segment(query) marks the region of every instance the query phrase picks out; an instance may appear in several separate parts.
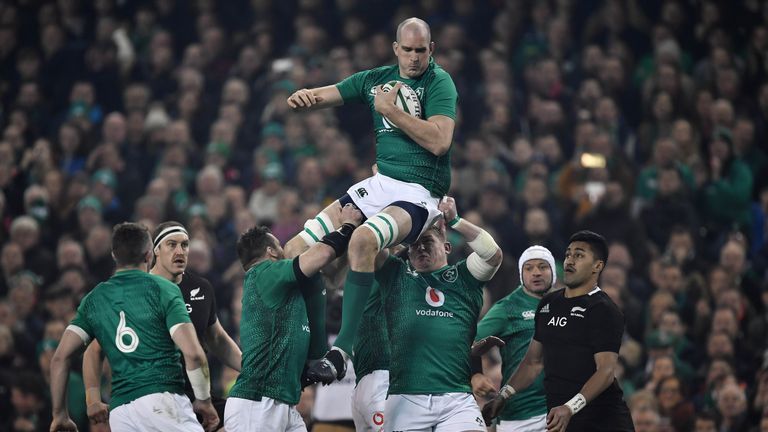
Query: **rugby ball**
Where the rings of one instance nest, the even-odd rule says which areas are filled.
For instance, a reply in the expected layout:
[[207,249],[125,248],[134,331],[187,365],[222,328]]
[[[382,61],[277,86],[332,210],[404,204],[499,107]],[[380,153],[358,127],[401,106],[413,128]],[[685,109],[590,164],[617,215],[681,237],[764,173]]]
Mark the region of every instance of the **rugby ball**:
[[[411,87],[404,83],[400,83],[402,84],[398,92],[395,103],[398,108],[411,115],[418,118],[422,118],[422,108],[417,93]],[[398,81],[393,80],[382,85],[382,91],[387,92],[391,91]],[[397,127],[397,125],[385,116],[383,119],[385,127]]]

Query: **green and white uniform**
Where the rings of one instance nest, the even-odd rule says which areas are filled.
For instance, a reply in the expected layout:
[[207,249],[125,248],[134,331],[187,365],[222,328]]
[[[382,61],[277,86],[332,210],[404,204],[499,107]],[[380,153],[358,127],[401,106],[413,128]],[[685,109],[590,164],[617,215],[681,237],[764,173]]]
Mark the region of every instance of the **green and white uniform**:
[[398,64],[376,68],[356,73],[336,84],[344,103],[366,103],[371,111],[376,135],[376,152],[377,174],[352,186],[346,192],[367,218],[372,217],[395,201],[406,201],[417,205],[428,211],[428,218],[422,230],[430,226],[441,214],[437,208],[440,199],[448,192],[451,182],[450,150],[441,156],[435,156],[417,143],[404,132],[387,121],[374,108],[374,96],[377,87],[392,81],[400,81],[408,85],[417,93],[422,109],[422,119],[426,120],[433,116],[440,115],[455,119],[458,96],[455,86],[449,74],[431,59],[424,74],[415,79],[400,77]]
[[179,353],[170,335],[171,328],[179,324],[191,322],[178,287],[166,279],[138,270],[119,271],[108,280],[97,285],[92,292],[84,297],[68,329],[74,331],[87,343],[93,338],[98,340],[113,370],[110,424],[113,430],[117,431],[140,427],[129,418],[138,406],[151,405],[151,398],[162,398],[166,404],[174,404],[178,413],[177,422],[169,424],[167,416],[159,415],[151,410],[141,413],[143,422],[149,422],[167,430],[202,430],[192,411],[191,404],[184,394],[184,382]]
[[470,347],[475,336],[477,319],[482,305],[482,288],[484,283],[476,279],[467,268],[466,261],[444,267],[434,272],[422,274],[410,270],[404,260],[390,256],[382,268],[375,273],[381,289],[391,349],[389,396],[386,403],[385,418],[385,430],[415,430],[437,428],[441,430],[485,430],[479,408],[472,397],[470,382]]
[[447,193],[451,183],[450,160],[450,152],[440,156],[435,156],[411,139],[405,132],[389,124],[374,108],[374,97],[376,88],[390,81],[400,81],[408,85],[417,93],[425,120],[436,115],[442,115],[455,119],[458,94],[450,75],[430,58],[430,63],[423,75],[415,79],[400,77],[398,64],[376,68],[356,73],[336,84],[345,104],[351,102],[366,103],[371,111],[376,135],[376,162],[380,173],[388,177],[405,182],[420,184],[435,196],[442,197]]
[[[244,282],[240,331],[240,341],[243,354],[241,373],[230,391],[225,411],[225,429],[231,432],[249,431],[262,424],[270,424],[274,430],[302,430],[296,422],[301,419],[293,407],[299,402],[301,390],[300,378],[308,355],[310,340],[310,331],[305,302],[298,284],[304,278],[295,260],[266,260],[255,265],[247,271]],[[286,422],[277,424],[271,423],[273,418],[282,418]]]
[[[502,360],[502,383],[507,382],[524,357],[534,333],[535,322],[534,318],[539,299],[528,294],[520,286],[511,293],[499,301],[491,308],[478,325],[475,339],[479,340],[488,336],[496,336],[505,341],[506,345],[500,349]],[[546,430],[546,423],[545,419],[547,411],[546,399],[543,382],[545,374],[541,373],[535,380],[531,386],[516,394],[506,404],[504,409],[498,418],[503,426],[525,423],[535,418],[537,422],[524,429],[520,428],[516,430]]]

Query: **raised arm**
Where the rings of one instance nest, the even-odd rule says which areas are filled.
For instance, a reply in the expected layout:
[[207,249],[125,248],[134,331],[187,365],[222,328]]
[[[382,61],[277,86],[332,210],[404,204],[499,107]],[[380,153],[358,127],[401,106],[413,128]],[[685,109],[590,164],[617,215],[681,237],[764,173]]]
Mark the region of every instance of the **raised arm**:
[[301,89],[291,94],[287,100],[287,104],[292,110],[297,112],[308,111],[338,106],[343,105],[343,99],[336,85],[327,86],[311,89]]
[[402,85],[399,81],[389,92],[384,92],[380,86],[374,98],[374,106],[375,110],[393,122],[412,139],[435,156],[441,156],[448,152],[451,146],[455,123],[453,119],[444,115],[435,115],[423,120],[406,113],[395,105],[397,94]]
[[503,258],[501,249],[490,235],[485,230],[458,216],[455,200],[451,197],[445,197],[439,205],[439,209],[443,212],[447,225],[462,235],[474,252],[467,258],[467,267],[474,277],[481,281],[488,281],[493,277],[500,266]]
[[352,204],[346,204],[341,211],[341,218],[342,224],[339,229],[328,234],[319,242],[314,245],[298,257],[299,268],[305,276],[311,277],[326,265],[339,256],[343,255],[354,230],[360,223],[362,219],[362,213]]
[[226,332],[218,320],[214,324],[208,327],[206,331],[206,341],[212,352],[223,364],[230,368],[241,371],[242,353],[240,349],[234,341]]

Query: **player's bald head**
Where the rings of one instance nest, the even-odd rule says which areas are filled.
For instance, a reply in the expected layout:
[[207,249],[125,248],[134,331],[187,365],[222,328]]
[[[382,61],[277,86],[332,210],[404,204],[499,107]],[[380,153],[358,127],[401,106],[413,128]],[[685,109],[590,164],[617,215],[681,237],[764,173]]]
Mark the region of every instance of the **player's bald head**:
[[415,17],[411,17],[403,21],[398,25],[396,35],[396,41],[399,43],[402,37],[405,32],[418,32],[426,37],[428,43],[431,42],[431,30],[428,24],[423,20]]

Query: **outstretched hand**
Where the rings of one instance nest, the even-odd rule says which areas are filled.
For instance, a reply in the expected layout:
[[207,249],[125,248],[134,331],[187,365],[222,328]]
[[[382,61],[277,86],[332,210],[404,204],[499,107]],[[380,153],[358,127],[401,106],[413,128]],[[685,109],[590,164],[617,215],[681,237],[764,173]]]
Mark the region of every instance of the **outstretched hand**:
[[287,102],[288,106],[292,109],[296,109],[309,108],[325,100],[321,96],[317,96],[310,90],[305,88],[298,90],[292,94],[288,97]]

